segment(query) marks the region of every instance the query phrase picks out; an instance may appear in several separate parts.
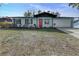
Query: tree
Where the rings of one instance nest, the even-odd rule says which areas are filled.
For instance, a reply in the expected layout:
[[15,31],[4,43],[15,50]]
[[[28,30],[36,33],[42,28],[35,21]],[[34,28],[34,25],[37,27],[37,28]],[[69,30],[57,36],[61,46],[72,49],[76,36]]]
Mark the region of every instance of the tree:
[[25,18],[26,17],[28,16],[26,11],[24,14]]
[[47,11],[49,13],[52,11]]
[[28,10],[28,11],[24,13],[24,16],[27,17],[31,17],[33,13],[32,12]]
[[41,13],[41,10],[38,10],[38,14]]
[[57,15],[58,18],[60,15],[60,14],[61,13],[57,12],[54,14]]
[[79,9],[79,3],[69,3],[69,6],[72,6],[74,9],[74,7],[78,9]]
[[32,12],[28,10],[28,15],[29,17],[32,16]]
[[33,17],[35,15],[35,11],[33,9]]
[[52,12],[50,13],[54,14],[56,13]]

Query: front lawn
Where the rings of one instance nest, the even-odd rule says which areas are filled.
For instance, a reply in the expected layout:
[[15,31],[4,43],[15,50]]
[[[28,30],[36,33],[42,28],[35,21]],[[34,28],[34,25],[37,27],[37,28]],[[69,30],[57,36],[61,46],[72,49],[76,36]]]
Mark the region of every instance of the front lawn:
[[30,55],[36,55],[34,56],[39,55],[46,55],[44,56],[51,55],[59,55],[57,56],[62,55],[79,55],[79,39],[76,38],[67,34],[68,33],[65,33],[56,29],[8,29],[10,30],[6,29],[8,30],[0,30],[0,55],[4,56],[5,55],[18,56],[22,56],[27,55],[25,56]]

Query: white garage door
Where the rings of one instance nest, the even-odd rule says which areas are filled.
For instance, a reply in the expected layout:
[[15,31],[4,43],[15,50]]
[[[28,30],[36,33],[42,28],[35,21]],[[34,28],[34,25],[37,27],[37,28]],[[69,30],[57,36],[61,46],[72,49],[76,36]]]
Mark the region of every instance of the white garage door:
[[53,19],[53,27],[71,27],[71,20],[69,19]]

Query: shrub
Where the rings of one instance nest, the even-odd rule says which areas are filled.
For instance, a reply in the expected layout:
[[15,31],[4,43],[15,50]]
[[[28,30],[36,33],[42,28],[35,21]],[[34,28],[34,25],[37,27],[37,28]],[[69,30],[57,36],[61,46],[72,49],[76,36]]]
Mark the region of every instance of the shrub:
[[0,27],[3,28],[9,28],[12,24],[12,22],[0,22]]

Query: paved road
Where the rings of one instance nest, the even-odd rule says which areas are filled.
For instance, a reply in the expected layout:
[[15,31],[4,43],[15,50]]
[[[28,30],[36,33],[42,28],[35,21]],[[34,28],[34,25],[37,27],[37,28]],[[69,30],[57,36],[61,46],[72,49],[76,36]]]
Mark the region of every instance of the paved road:
[[67,28],[58,28],[58,29],[63,31],[79,39],[79,29],[75,29]]

